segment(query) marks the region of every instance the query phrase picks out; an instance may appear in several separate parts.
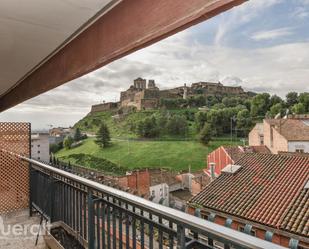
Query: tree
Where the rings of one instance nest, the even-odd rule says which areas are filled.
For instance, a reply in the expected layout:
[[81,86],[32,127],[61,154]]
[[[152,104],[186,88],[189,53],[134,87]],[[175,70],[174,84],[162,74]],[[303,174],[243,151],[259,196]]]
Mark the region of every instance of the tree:
[[200,131],[203,127],[205,123],[207,120],[207,113],[205,112],[200,111],[196,113],[195,116],[195,124],[198,131]]
[[298,93],[296,92],[289,92],[286,96],[286,101],[287,107],[291,107],[295,105],[296,103],[297,105],[298,99]]
[[278,96],[276,95],[272,95],[270,99],[270,106],[273,106],[277,104],[283,104],[283,100]]
[[246,109],[242,109],[244,110],[240,110],[237,114],[237,129],[241,131],[241,134],[247,136],[250,128],[251,128],[252,124],[252,120],[250,116],[250,112]]
[[236,107],[239,103],[240,105],[242,101],[241,100],[239,97],[225,97],[222,99],[222,103],[227,107]]
[[169,120],[167,124],[167,130],[170,135],[184,135],[187,133],[188,129],[188,125],[186,120],[185,117],[178,115],[173,115]]
[[64,139],[63,144],[64,148],[69,149],[70,149],[72,144],[73,144],[74,141],[72,137],[70,136],[68,136]]
[[96,143],[101,147],[104,148],[110,146],[110,140],[111,142],[110,133],[108,127],[105,123],[102,123],[96,135],[97,135]]
[[270,95],[267,93],[261,93],[263,94],[259,94],[254,97],[251,102],[251,116],[254,117],[264,117],[267,111],[270,107]]
[[82,139],[82,135],[80,129],[78,128],[76,128],[74,135],[74,141],[80,141]]
[[280,116],[282,116],[284,112],[284,108],[282,103],[278,103],[274,105],[270,108],[270,112],[269,112],[271,117],[273,118],[274,117],[278,114],[280,114]]
[[309,112],[309,93],[307,92],[303,92],[305,93],[301,93],[298,98],[298,102],[303,104],[305,108],[306,112]]
[[206,122],[204,125],[204,126],[199,135],[199,138],[200,142],[206,145],[212,140],[212,134],[213,136],[212,128],[210,124]]
[[156,118],[153,116],[146,118],[138,123],[137,126],[137,132],[141,137],[150,138],[157,137],[160,133],[160,131],[158,127]]
[[306,111],[305,107],[302,103],[298,103],[298,104],[293,105],[292,110],[293,113],[298,114],[302,114],[306,113]]

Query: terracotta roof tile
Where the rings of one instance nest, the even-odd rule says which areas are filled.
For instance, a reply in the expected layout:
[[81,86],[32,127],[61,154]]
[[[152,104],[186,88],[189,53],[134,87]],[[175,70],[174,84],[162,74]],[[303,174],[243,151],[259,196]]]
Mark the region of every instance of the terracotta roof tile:
[[191,199],[189,203],[195,203],[205,207],[249,220],[304,236],[309,236],[309,189],[304,188],[305,184],[309,181],[309,157],[304,157],[268,154],[252,153],[243,153],[243,155],[235,164],[243,166],[242,168],[234,174],[223,173],[214,181],[201,192]]

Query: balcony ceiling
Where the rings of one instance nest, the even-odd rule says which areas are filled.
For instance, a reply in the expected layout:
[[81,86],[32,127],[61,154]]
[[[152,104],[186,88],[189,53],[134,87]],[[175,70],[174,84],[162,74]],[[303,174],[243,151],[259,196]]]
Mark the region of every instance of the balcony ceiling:
[[167,37],[198,23],[213,17],[246,1],[247,0],[193,0],[187,1],[179,0],[73,0],[0,0],[0,112],[5,110],[36,96],[101,67],[115,60]]
[[50,55],[89,20],[99,12],[116,2],[112,0],[28,0],[24,1],[16,0],[1,0],[0,15],[0,96],[4,94],[9,90],[28,73],[47,57]]

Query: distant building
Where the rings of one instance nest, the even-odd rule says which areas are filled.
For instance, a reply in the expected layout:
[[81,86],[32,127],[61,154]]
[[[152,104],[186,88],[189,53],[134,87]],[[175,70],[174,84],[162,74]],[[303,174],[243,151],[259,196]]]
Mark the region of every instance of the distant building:
[[108,102],[106,103],[105,103],[94,105],[91,107],[91,113],[97,112],[101,112],[111,110],[116,109],[120,106],[120,102]]
[[264,124],[262,123],[257,123],[251,131],[250,130],[249,137],[249,146],[257,146],[264,145]]
[[289,156],[272,154],[250,153],[245,153],[240,159],[236,160],[232,168],[227,166],[228,169],[224,169],[220,176],[206,187],[189,201],[189,213],[194,213],[208,220],[216,223],[281,245],[285,247],[294,248],[309,248],[309,221],[308,216],[309,198],[309,157],[303,156]]
[[31,157],[34,159],[40,160],[42,161],[49,162],[50,157],[49,156],[49,134],[47,133],[38,133],[36,134],[31,134]]
[[230,95],[239,96],[249,96],[249,93],[245,92],[240,86],[235,87],[231,86],[225,86],[219,82],[218,83],[204,82],[192,83],[190,87],[186,85],[170,89],[164,90],[160,90],[156,85],[155,80],[149,80],[147,85],[147,80],[139,77],[133,81],[133,85],[130,86],[127,90],[120,93],[120,102],[111,102],[93,105],[91,109],[91,113],[99,112],[103,111],[116,110],[120,108],[135,108],[139,111],[141,110],[154,109],[158,108],[160,103],[160,99],[176,99],[181,98],[186,99],[190,97],[198,95],[211,96],[226,96]]
[[72,136],[74,135],[74,131],[73,129],[69,127],[69,128],[60,127],[56,127],[49,130],[49,143],[52,144],[57,144],[63,142],[64,138],[67,136]]
[[216,177],[220,175],[222,170],[227,166],[230,164],[235,164],[235,162],[239,159],[246,153],[260,153],[269,154],[271,153],[266,146],[262,145],[258,146],[221,146],[207,155],[207,168],[205,169],[205,173],[211,177],[211,165],[213,165],[214,169],[214,176]]
[[154,185],[153,185],[149,187],[150,195],[149,200],[154,201],[152,202],[158,203],[165,206],[169,206],[169,187],[167,183],[162,183]]
[[255,126],[249,135],[249,145],[261,145],[261,136],[263,143],[272,153],[277,154],[280,152],[290,152],[305,153],[309,153],[309,115],[291,115],[285,119],[265,119],[263,123],[263,127],[259,124]]

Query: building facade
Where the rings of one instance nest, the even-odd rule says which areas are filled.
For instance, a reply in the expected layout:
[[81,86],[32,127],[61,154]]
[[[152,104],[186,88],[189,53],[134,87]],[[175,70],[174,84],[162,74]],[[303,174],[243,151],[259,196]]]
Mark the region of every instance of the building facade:
[[47,133],[38,133],[36,134],[32,134],[31,137],[31,157],[34,159],[40,160],[42,161],[49,162],[50,158],[49,153],[49,134]]
[[280,152],[288,152],[305,153],[309,153],[309,117],[305,115],[292,116],[292,115],[284,119],[265,119],[263,122],[263,126],[261,129],[261,124],[257,124],[249,134],[249,145],[260,145],[262,140],[263,143],[272,153],[277,154]]
[[257,146],[264,145],[264,132],[263,127],[264,129],[264,124],[262,123],[257,123],[254,127],[249,133],[249,146]]

